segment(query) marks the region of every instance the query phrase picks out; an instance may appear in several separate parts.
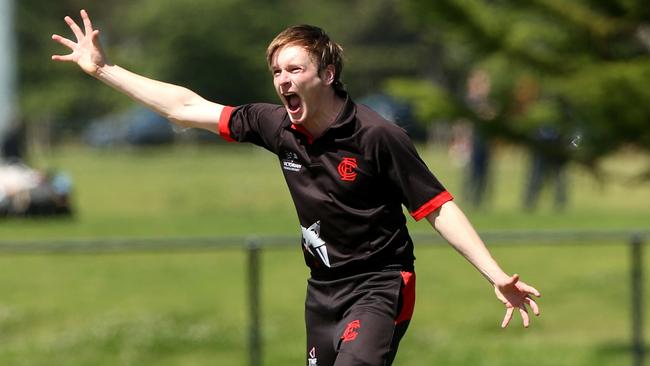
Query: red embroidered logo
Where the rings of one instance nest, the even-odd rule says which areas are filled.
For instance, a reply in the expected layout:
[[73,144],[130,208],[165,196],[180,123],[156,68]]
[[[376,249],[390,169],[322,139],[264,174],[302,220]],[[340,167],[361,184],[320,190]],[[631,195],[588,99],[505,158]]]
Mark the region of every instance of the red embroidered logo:
[[338,166],[338,173],[340,174],[341,180],[346,181],[354,181],[358,175],[355,170],[357,167],[357,163],[356,158],[345,157]]
[[355,340],[358,335],[357,331],[361,326],[360,320],[355,320],[349,323],[348,323],[346,328],[341,338],[343,342],[346,342]]

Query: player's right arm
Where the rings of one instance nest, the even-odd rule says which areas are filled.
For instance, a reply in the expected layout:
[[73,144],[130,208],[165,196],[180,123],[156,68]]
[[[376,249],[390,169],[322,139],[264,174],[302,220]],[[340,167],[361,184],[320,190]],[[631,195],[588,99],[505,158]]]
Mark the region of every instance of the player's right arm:
[[76,63],[85,72],[165,117],[174,123],[184,127],[190,127],[201,128],[216,132],[218,122],[223,106],[213,102],[208,101],[187,88],[150,79],[134,73],[109,62],[99,41],[99,30],[93,28],[90,18],[85,10],[80,11],[84,29],[80,28],[72,18],[66,15],[65,20],[76,38],[76,42],[56,34],[52,35],[53,40],[69,48],[71,53],[64,55],[53,55],[51,60]]

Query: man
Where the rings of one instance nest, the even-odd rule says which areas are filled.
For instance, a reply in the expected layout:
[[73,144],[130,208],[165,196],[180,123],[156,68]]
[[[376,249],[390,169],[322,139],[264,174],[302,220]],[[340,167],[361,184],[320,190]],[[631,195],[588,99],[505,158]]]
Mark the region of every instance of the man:
[[84,31],[69,17],[64,18],[76,37],[76,42],[56,35],[51,38],[72,50],[71,54],[51,56],[53,60],[77,63],[85,72],[159,113],[180,126],[202,128],[218,133],[229,141],[252,142],[277,154],[300,220],[305,261],[312,271],[308,285],[305,315],[307,328],[307,364],[312,365],[391,365],[413,312],[415,289],[413,245],[408,233],[401,206],[405,205],[416,220],[426,218],[437,231],[493,284],[497,296],[506,306],[503,328],[509,323],[515,309],[519,311],[526,327],[530,324],[526,304],[538,315],[538,306],[529,296],[540,296],[537,290],[502,271],[451,196],[427,168],[403,130],[384,120],[368,108],[353,103],[341,84],[342,49],[318,28],[310,26],[291,27],[279,34],[271,43],[267,51],[267,60],[273,76],[273,85],[283,105],[250,104],[234,108],[208,101],[185,88],[152,80],[130,72],[107,61],[99,42],[99,31],[94,29],[86,12],[81,10]]

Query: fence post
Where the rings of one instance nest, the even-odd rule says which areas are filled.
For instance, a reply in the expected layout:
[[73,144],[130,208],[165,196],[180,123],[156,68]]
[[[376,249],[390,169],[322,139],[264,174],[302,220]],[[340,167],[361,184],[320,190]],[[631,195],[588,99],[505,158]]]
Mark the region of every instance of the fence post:
[[631,240],[630,244],[631,248],[631,296],[632,306],[631,310],[632,330],[632,338],[633,366],[644,366],[645,347],[643,333],[643,244],[641,235],[634,235]]
[[261,356],[262,352],[261,348],[260,325],[260,263],[259,258],[261,245],[259,239],[250,237],[247,241],[248,267],[248,280],[249,314],[249,330],[248,334],[249,350],[249,366],[261,366]]

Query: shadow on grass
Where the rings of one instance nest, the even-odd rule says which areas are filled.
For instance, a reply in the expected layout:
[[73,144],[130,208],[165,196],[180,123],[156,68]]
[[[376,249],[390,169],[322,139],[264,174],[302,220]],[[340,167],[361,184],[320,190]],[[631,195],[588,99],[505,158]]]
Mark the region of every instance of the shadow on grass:
[[[638,350],[634,349],[633,345],[628,342],[609,342],[607,343],[601,343],[595,347],[595,356],[599,361],[608,360],[612,360],[610,361],[619,360],[622,358],[633,358]],[[650,346],[646,344],[641,351],[645,356],[646,361],[650,352]]]

